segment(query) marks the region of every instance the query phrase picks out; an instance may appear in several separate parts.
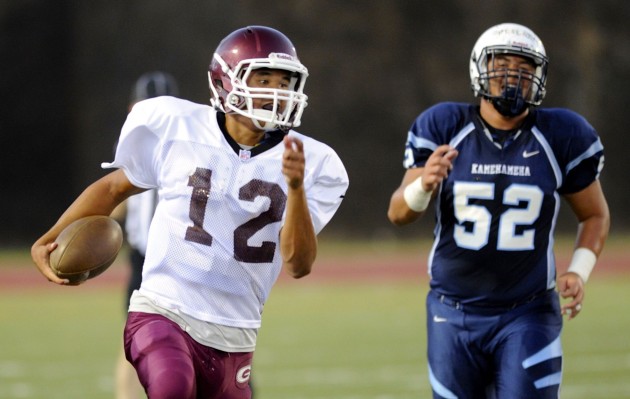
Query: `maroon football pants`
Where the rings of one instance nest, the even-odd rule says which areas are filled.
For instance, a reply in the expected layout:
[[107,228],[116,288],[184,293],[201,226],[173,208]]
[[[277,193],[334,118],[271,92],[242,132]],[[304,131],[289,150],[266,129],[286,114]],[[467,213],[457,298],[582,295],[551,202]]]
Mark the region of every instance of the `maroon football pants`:
[[251,399],[249,383],[253,353],[228,353],[205,346],[195,341],[176,323],[160,315],[146,313],[130,312],[125,326],[124,339],[126,358],[135,367],[140,381],[150,399]]

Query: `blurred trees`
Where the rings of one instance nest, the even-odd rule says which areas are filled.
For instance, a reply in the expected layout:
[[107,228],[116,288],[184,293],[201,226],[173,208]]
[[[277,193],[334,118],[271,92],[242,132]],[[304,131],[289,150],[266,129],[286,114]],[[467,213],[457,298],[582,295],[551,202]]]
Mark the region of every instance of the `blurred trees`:
[[[214,48],[226,34],[245,25],[256,24],[272,26],[290,36],[311,75],[306,86],[309,102],[300,131],[330,144],[342,156],[352,182],[344,204],[326,232],[366,238],[431,234],[432,225],[429,221],[402,229],[390,227],[385,215],[390,195],[403,178],[402,157],[408,126],[423,109],[439,101],[475,101],[469,88],[468,58],[474,42],[485,29],[499,22],[519,22],[532,28],[543,40],[551,61],[546,107],[569,107],[585,116],[598,130],[606,148],[607,163],[602,179],[613,217],[613,230],[628,230],[630,210],[622,204],[629,197],[624,187],[627,95],[630,91],[630,1],[490,1],[444,0],[437,1],[314,0],[272,1],[237,0],[175,1],[161,0],[87,1],[6,0],[0,4],[0,45],[2,102],[0,112],[2,183],[0,245],[30,243],[55,221],[72,199],[90,182],[105,173],[99,163],[111,159],[114,144],[126,114],[131,85],[142,72],[159,69],[169,71],[179,80],[182,97],[201,103],[208,102],[207,66]],[[574,231],[574,221],[566,206],[561,218],[560,228]]]

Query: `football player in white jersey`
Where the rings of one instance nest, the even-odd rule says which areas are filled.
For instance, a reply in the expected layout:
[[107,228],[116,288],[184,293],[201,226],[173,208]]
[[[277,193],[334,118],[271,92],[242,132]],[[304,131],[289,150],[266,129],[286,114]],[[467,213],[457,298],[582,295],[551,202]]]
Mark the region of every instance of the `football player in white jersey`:
[[317,235],[331,219],[340,205],[348,186],[348,176],[340,159],[330,147],[293,130],[299,123],[308,98],[303,91],[308,72],[297,56],[294,46],[283,33],[267,27],[251,26],[234,31],[221,41],[213,55],[209,70],[212,107],[170,97],[160,97],[143,101],[135,105],[123,126],[114,161],[102,165],[115,170],[87,187],[51,229],[33,244],[32,256],[41,273],[53,283],[66,284],[50,270],[49,255],[55,248],[54,240],[63,228],[76,219],[89,215],[109,215],[116,206],[130,196],[148,189],[158,189],[159,200],[150,230],[141,286],[132,296],[124,335],[126,355],[135,368],[148,396],[152,398],[250,398],[248,382],[262,310],[271,288],[282,269],[296,279],[310,274],[317,251]]
[[[482,34],[474,46],[470,59],[471,86],[475,95],[481,97],[479,104],[444,102],[427,109],[414,121],[408,133],[404,165],[407,169],[400,186],[392,195],[388,215],[393,224],[402,225],[413,222],[425,213],[432,197],[435,203],[436,224],[434,245],[429,256],[430,289],[427,299],[427,318],[429,375],[434,398],[523,398],[558,398],[562,374],[562,350],[560,339],[564,313],[572,318],[579,314],[584,300],[584,285],[603,247],[609,228],[609,211],[599,180],[604,158],[602,144],[594,128],[576,112],[560,108],[538,108],[544,97],[548,62],[544,46],[536,34],[523,25],[508,23],[494,26]],[[568,270],[557,278],[553,252],[554,232],[562,195],[570,205],[578,222],[575,252]],[[560,307],[558,293],[568,301]]]

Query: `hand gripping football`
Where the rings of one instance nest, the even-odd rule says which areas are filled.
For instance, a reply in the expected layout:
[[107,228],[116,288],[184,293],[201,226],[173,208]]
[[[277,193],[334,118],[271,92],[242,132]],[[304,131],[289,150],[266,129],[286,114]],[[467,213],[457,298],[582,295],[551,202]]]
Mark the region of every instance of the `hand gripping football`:
[[50,266],[57,276],[69,280],[71,285],[77,285],[97,276],[103,272],[114,262],[123,242],[123,234],[120,226],[113,218],[106,216],[96,215],[79,219],[67,226],[59,235],[56,240],[58,247],[50,253]]

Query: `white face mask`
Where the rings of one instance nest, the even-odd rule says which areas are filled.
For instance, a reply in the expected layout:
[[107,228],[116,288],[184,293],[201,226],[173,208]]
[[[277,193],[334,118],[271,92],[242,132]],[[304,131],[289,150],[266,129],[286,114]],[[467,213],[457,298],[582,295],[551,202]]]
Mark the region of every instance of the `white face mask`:
[[[220,97],[211,83],[211,89],[213,93],[212,105],[227,113],[233,112],[250,118],[259,129],[266,130],[282,129],[286,130],[300,125],[303,112],[307,104],[307,97],[303,90],[308,73],[306,68],[292,57],[284,54],[271,54],[269,58],[259,59],[252,59],[241,61],[232,71],[217,53],[213,57],[221,65],[230,79],[232,88],[227,95],[225,103],[221,104],[216,100]],[[245,83],[253,70],[260,68],[277,69],[289,71],[294,74],[287,90],[250,87]],[[273,101],[272,109],[253,108],[253,101],[258,99]]]

